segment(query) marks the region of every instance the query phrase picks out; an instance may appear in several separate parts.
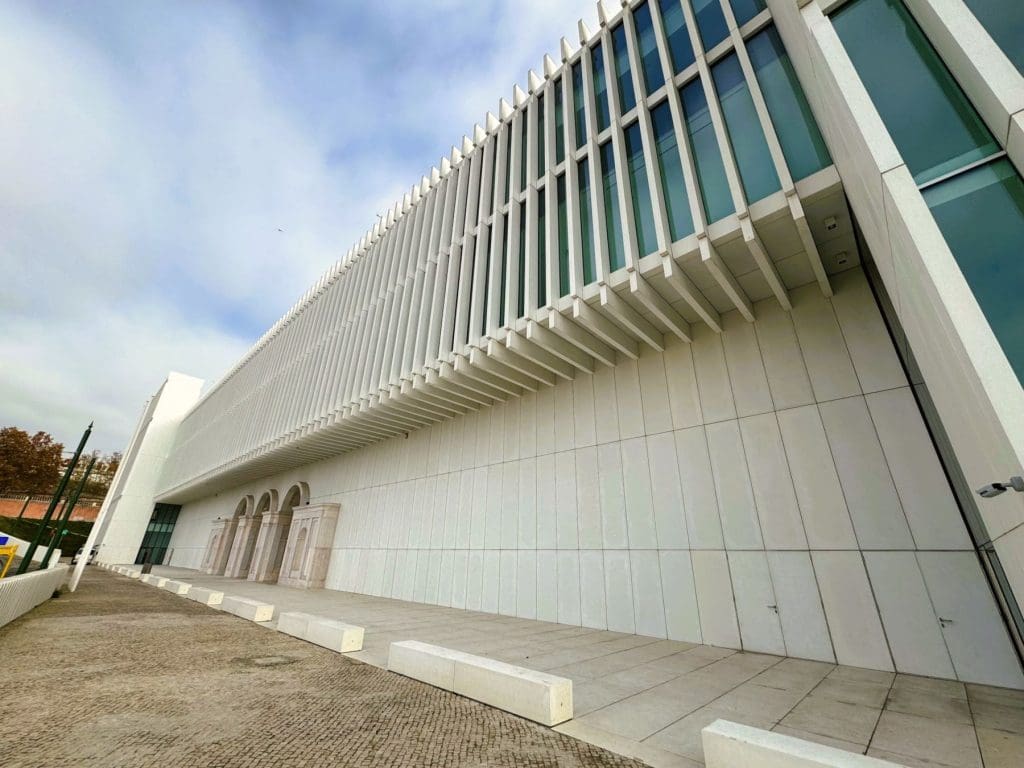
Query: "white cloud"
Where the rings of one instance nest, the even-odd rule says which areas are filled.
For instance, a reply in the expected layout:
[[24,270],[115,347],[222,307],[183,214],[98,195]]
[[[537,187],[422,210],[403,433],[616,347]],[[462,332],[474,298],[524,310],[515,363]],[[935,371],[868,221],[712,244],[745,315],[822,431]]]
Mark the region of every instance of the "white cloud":
[[[0,423],[47,430],[71,444],[91,418],[98,422],[94,448],[122,449],[143,403],[171,368],[212,380],[229,368],[245,350],[363,231],[504,96],[549,52],[557,59],[559,36],[575,39],[576,5],[532,0],[414,2],[266,7],[249,4],[166,2],[130,3],[4,3],[0,12],[0,212]],[[350,18],[367,27],[352,30]]]

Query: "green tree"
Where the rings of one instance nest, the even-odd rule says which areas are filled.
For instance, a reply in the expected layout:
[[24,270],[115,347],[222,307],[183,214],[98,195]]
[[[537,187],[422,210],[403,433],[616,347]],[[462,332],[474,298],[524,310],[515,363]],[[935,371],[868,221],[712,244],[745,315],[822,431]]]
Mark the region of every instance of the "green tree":
[[59,480],[64,464],[62,460],[63,444],[56,442],[48,433],[40,431],[33,435],[15,427],[0,428],[0,493],[51,494]]

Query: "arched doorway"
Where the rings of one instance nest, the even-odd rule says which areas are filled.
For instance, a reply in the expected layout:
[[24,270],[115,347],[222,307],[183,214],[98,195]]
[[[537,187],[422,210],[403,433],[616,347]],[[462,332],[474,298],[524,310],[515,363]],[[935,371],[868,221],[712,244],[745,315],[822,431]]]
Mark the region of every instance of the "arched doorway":
[[227,573],[235,549],[236,535],[240,522],[244,520],[251,514],[254,507],[254,498],[250,495],[246,495],[239,501],[230,517],[213,520],[206,556],[204,558],[204,572],[214,575],[223,575]]
[[264,493],[257,505],[248,507],[252,511],[239,518],[233,544],[226,568],[225,575],[231,578],[247,578],[250,568],[263,515],[269,510],[270,498],[269,493]]
[[273,569],[274,582],[276,582],[280,575],[290,530],[294,507],[304,506],[308,504],[309,497],[308,484],[301,482],[292,486],[288,491],[281,506],[282,517],[286,519],[281,528]]

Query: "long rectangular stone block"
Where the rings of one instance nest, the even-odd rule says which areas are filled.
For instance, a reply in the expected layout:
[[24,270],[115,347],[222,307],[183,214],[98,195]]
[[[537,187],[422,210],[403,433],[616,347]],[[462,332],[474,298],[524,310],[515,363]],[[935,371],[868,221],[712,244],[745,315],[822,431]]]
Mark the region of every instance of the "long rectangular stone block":
[[139,579],[142,574],[140,570],[127,569],[125,575],[132,579]]
[[213,590],[192,586],[186,596],[190,599],[208,606],[216,607],[221,605],[225,594],[221,591]]
[[174,594],[183,596],[188,594],[191,587],[191,584],[174,580],[167,579],[161,587],[162,588]]
[[363,649],[364,628],[339,621],[320,617],[315,617],[308,622],[305,639],[310,642],[340,653],[354,652]]
[[388,669],[549,726],[556,725],[573,717],[572,680],[470,654],[416,641],[392,642],[389,651]]
[[757,766],[761,768],[903,768],[903,765],[838,749],[782,734],[763,730],[720,719],[705,727],[701,733],[703,749],[707,768],[732,768],[736,766]]
[[255,622],[272,621],[275,608],[273,604],[265,603],[247,598],[224,595],[221,605],[221,610]]
[[140,579],[142,582],[155,587],[162,587],[167,580],[165,577],[160,577],[153,574],[145,574]]
[[297,612],[284,612],[279,615],[277,625],[277,630],[285,634],[304,640],[308,626],[310,620],[316,618],[312,614]]

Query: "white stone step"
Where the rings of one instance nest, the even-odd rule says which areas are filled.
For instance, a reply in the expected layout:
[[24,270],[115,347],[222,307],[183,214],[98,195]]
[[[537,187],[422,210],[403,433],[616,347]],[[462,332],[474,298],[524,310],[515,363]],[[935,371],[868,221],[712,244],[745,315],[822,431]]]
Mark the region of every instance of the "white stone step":
[[188,594],[191,587],[191,584],[174,580],[167,579],[161,587],[162,588],[174,594],[183,596]]
[[478,656],[416,641],[393,642],[389,648],[388,669],[549,726],[556,725],[573,717],[572,684],[571,680]]
[[224,592],[192,586],[186,596],[190,599],[208,606],[219,607],[224,599]]
[[221,610],[251,621],[258,622],[272,621],[275,608],[273,604],[265,603],[248,598],[225,595],[222,600]]

